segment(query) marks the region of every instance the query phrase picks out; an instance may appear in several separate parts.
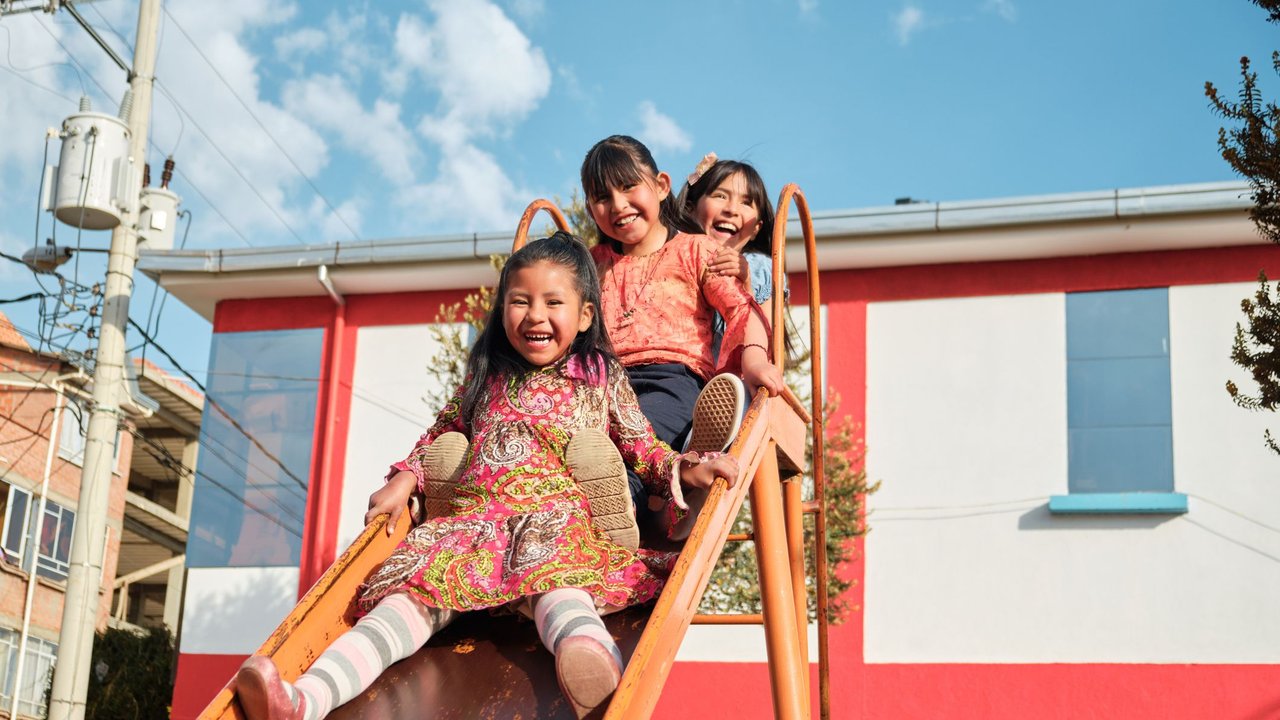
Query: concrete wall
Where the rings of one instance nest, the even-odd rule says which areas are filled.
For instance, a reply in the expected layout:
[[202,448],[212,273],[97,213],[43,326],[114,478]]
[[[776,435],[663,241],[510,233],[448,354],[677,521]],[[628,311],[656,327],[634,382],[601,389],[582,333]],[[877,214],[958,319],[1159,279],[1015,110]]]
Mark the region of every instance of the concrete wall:
[[1227,378],[1243,376],[1228,360],[1231,334],[1250,284],[1218,284],[1170,288],[1170,320],[1176,491],[1191,494],[1191,512],[1181,517],[1052,517],[1047,510],[1048,495],[1067,493],[1064,295],[1060,293],[870,303],[867,313],[867,435],[870,475],[885,482],[871,501],[873,533],[867,539],[865,659],[874,663],[1263,663],[1280,661],[1280,618],[1270,611],[1280,587],[1280,534],[1266,526],[1280,527],[1280,486],[1273,480],[1280,461],[1261,446],[1262,418],[1234,407],[1222,387]]

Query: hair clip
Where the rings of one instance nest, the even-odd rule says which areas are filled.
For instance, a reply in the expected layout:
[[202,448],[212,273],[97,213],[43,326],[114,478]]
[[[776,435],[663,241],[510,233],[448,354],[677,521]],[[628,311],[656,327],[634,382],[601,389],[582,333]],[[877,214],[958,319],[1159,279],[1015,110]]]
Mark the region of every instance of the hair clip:
[[691,186],[697,183],[706,172],[717,162],[718,158],[714,152],[709,152],[699,161],[694,170],[687,178],[687,184]]

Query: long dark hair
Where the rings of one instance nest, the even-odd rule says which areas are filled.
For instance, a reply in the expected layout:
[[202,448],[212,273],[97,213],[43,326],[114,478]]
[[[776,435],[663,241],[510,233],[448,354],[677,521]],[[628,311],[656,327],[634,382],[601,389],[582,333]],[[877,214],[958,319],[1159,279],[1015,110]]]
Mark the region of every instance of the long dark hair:
[[584,304],[590,303],[594,309],[592,321],[587,330],[578,333],[565,356],[558,363],[561,367],[576,355],[590,381],[601,381],[616,357],[604,326],[601,304],[601,290],[595,263],[582,240],[564,231],[559,231],[548,237],[530,242],[510,256],[503,267],[494,295],[494,300],[484,326],[471,350],[467,365],[468,384],[461,399],[461,417],[469,419],[482,397],[491,377],[520,373],[532,367],[510,344],[503,323],[505,298],[512,273],[544,261],[569,269],[575,279],[575,288]]
[[[605,195],[615,188],[622,188],[646,181],[654,181],[659,173],[655,160],[646,146],[635,138],[624,135],[613,135],[598,142],[586,154],[580,170],[582,186],[588,208],[594,200]],[[660,205],[659,220],[668,230],[669,234],[678,231],[703,235],[703,231],[676,200],[674,187],[672,190]],[[616,252],[621,252],[621,244],[615,240],[597,223],[601,238]]]
[[[763,179],[751,164],[732,160],[717,160],[693,185],[687,184],[680,191],[679,204],[692,217],[700,199],[717,188],[735,173],[741,173],[746,181],[748,195],[757,211],[760,227],[755,237],[744,246],[743,252],[755,252],[769,257],[772,253],[772,236],[776,217],[774,208]],[[796,329],[791,326],[789,314],[783,312],[785,357],[789,359],[796,353],[792,337]],[[788,304],[785,296],[774,301]],[[754,292],[748,277],[745,285]]]
[[691,217],[695,217],[696,206],[700,199],[717,188],[735,173],[742,173],[747,186],[747,194],[757,211],[760,228],[756,235],[742,250],[771,255],[775,212],[763,179],[752,165],[735,160],[718,160],[693,185],[685,184],[680,191],[678,201],[682,209]]

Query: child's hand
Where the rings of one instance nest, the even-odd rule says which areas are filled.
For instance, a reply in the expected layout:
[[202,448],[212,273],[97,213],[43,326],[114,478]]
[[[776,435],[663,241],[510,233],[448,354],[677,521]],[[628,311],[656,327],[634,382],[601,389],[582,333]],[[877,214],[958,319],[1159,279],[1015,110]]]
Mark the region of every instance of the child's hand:
[[725,454],[719,454],[696,463],[685,462],[682,466],[681,477],[682,482],[690,487],[705,489],[709,488],[718,476],[726,479],[730,488],[735,484],[739,471],[737,461],[733,456]]
[[731,488],[735,483],[740,469],[734,456],[717,453],[715,457],[709,457],[700,462],[692,463],[686,461],[682,464],[681,477],[682,482],[690,487],[706,489],[710,487],[718,476],[726,479]]
[[746,282],[749,276],[749,267],[746,260],[740,252],[726,245],[720,247],[716,254],[707,266],[710,274],[715,275],[735,277],[741,282]]
[[380,514],[389,514],[390,516],[386,524],[387,535],[392,535],[399,519],[406,509],[410,497],[417,486],[417,480],[413,473],[402,470],[385,483],[383,487],[373,493],[370,497],[367,512],[364,519],[366,525],[371,524]]
[[771,396],[776,396],[783,390],[784,382],[781,371],[769,361],[762,348],[755,346],[744,347],[741,364],[743,377],[752,396],[761,387],[765,388]]

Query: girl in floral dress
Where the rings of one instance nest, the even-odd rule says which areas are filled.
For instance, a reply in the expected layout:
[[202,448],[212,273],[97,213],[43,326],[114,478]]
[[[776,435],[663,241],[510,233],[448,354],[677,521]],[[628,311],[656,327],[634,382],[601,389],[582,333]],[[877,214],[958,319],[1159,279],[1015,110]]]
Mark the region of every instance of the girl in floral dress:
[[[670,500],[680,497],[679,483],[706,489],[717,476],[735,480],[738,467],[731,456],[679,454],[654,437],[604,331],[596,267],[583,243],[562,232],[513,253],[503,269],[487,323],[469,357],[468,378],[405,460],[393,466],[386,484],[371,496],[366,522],[386,512],[396,524],[413,492],[424,490],[433,442],[453,431],[470,439],[465,462],[454,491],[449,514],[417,525],[363,587],[357,605],[367,614],[332,644],[295,683],[284,683],[271,659],[256,655],[245,662],[233,682],[249,720],[285,718],[315,720],[364,691],[387,666],[412,654],[461,611],[509,607],[532,614],[542,641],[554,655],[561,688],[580,718],[602,703],[616,689],[624,661],[598,614],[647,601],[658,595],[675,555],[620,547],[592,524],[587,498],[566,467],[566,451],[575,432],[605,432],[653,495]],[[619,477],[615,491],[625,498],[626,486]]]

